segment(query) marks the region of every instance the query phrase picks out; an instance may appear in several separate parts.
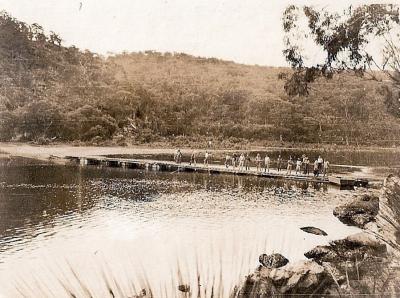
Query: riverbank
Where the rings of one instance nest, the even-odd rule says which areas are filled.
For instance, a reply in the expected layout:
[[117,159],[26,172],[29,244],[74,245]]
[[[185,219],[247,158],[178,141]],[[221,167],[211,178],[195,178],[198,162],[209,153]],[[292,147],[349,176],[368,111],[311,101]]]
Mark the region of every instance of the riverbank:
[[151,148],[142,146],[133,147],[111,146],[112,147],[88,146],[56,145],[35,145],[20,143],[0,143],[0,152],[14,156],[41,159],[41,160],[48,159],[52,157],[63,158],[70,155],[83,156],[103,155],[126,154],[173,154],[176,149],[168,148]]
[[317,246],[303,254],[310,260],[291,263],[284,256],[277,254],[268,255],[264,254],[260,256],[260,265],[255,272],[247,277],[239,292],[239,297],[273,297],[285,295],[323,295],[343,297],[362,296],[397,297],[400,293],[400,199],[400,177],[390,175],[386,180],[379,196],[367,195],[356,197],[350,202],[335,208],[333,214],[342,222],[347,225],[359,227],[361,232],[345,237],[347,238],[331,241],[329,245]]

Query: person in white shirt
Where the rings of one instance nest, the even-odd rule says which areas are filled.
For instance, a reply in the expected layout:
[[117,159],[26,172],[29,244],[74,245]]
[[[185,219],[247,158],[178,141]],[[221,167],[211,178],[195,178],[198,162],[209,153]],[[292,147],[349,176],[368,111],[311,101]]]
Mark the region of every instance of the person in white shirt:
[[300,158],[298,158],[296,162],[296,174],[297,176],[300,172],[301,174],[301,168],[302,162]]
[[267,172],[267,170],[269,174],[270,161],[270,157],[267,155],[266,154],[264,161],[264,172]]
[[242,153],[239,158],[239,170],[243,170],[245,158],[244,154]]
[[210,155],[207,150],[205,153],[204,164],[204,166],[207,166],[208,168],[209,164]]
[[329,161],[326,160],[324,163],[323,174],[324,178],[326,176],[328,176],[329,172],[329,168],[330,166]]
[[317,160],[318,164],[318,170],[320,174],[322,171],[323,163],[324,161],[322,157],[320,155]]
[[256,160],[256,169],[258,173],[261,169],[261,164],[262,160],[260,155],[258,152],[257,154],[255,162]]
[[304,171],[304,175],[307,175],[308,177],[309,173],[309,165],[310,161],[309,161],[308,157],[305,157],[305,159],[303,163]]

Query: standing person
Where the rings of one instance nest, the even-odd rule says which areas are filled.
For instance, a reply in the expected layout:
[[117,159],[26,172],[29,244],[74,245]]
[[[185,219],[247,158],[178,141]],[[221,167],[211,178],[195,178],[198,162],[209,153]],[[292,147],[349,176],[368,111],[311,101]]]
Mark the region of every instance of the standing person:
[[229,166],[230,160],[231,162],[231,157],[227,154],[226,153],[225,160],[225,167],[228,168]]
[[314,165],[314,169],[313,167],[314,173],[314,177],[318,177],[319,173],[319,169],[318,160],[315,160]]
[[325,160],[324,165],[323,174],[324,178],[326,176],[328,176],[329,172],[329,168],[330,166],[329,161]]
[[264,161],[264,172],[267,172],[267,170],[269,174],[270,161],[270,157],[267,155],[266,154]]
[[195,167],[196,165],[196,153],[194,150],[191,155],[189,165],[194,164]]
[[307,175],[308,177],[309,173],[309,164],[310,162],[307,156],[305,157],[304,166],[304,175]]
[[245,162],[245,168],[246,170],[250,170],[250,165],[251,159],[249,153],[246,153]]
[[181,149],[177,149],[177,150],[174,157],[175,162],[179,164],[181,163],[182,155],[181,151],[179,150]]
[[279,155],[277,161],[277,169],[279,173],[281,170],[282,164],[282,160],[281,155]]
[[300,172],[301,175],[301,168],[302,162],[300,158],[298,158],[296,162],[296,174],[297,176]]
[[233,153],[231,162],[234,169],[236,168],[237,158],[237,154],[235,153]]
[[241,170],[242,172],[243,169],[245,158],[244,154],[242,152],[239,158],[239,170]]
[[323,159],[320,155],[317,160],[318,164],[318,172],[321,173],[322,171],[323,163]]
[[306,174],[306,163],[307,157],[304,153],[302,156],[302,160],[303,174]]
[[208,168],[209,164],[210,155],[206,149],[204,161],[204,166],[206,166],[206,164]]
[[179,149],[178,160],[179,165],[182,161],[182,153]]
[[291,156],[290,156],[288,161],[287,164],[287,175],[291,175],[291,173],[293,165],[293,161]]
[[262,160],[260,155],[261,154],[257,153],[256,160],[256,165],[257,171],[258,173],[261,169],[261,164]]

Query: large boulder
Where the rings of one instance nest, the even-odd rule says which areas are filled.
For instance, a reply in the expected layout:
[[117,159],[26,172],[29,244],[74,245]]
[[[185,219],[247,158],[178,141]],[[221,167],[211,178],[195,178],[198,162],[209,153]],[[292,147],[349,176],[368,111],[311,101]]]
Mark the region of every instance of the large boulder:
[[312,259],[318,262],[318,263],[327,262],[332,262],[337,260],[338,258],[338,254],[333,250],[331,246],[327,245],[323,245],[325,246],[317,246],[312,249],[304,254],[308,259]]
[[[261,267],[253,274],[247,277],[246,281],[239,294],[239,297],[269,297],[294,294],[300,294],[304,295],[315,294],[321,294],[326,293],[334,281],[330,275],[326,274],[324,267],[313,261],[300,261],[278,268],[273,268]],[[326,287],[320,287],[320,283],[325,283]]]
[[375,196],[371,195],[362,195],[364,196],[355,199],[351,202],[337,207],[334,209],[333,214],[341,221],[346,224],[356,226],[362,228],[369,222],[374,221],[379,211],[379,198]]
[[[364,294],[375,287],[375,280],[381,284],[381,288],[385,289],[384,283],[390,279],[395,278],[391,276],[392,270],[388,267],[391,260],[387,252],[387,246],[372,233],[363,231],[349,236],[343,239],[331,241],[328,245],[322,246],[318,246],[305,253],[306,257],[311,259],[319,264],[324,268],[325,274],[331,276],[334,281],[336,286],[336,290],[340,290],[344,296],[359,293]],[[391,285],[396,285],[397,279],[396,282],[390,282]],[[398,270],[395,276],[400,276]],[[332,289],[332,285],[328,286]]]
[[247,297],[257,297],[261,298],[274,297],[279,295],[279,291],[272,282],[269,278],[269,274],[272,269],[262,266],[260,266],[254,273],[246,277],[244,284],[242,285],[238,294],[238,297],[244,298]]
[[272,269],[269,274],[269,278],[272,280],[275,285],[279,285],[280,293],[307,293],[316,288],[319,283],[326,277],[324,273],[324,268],[315,262],[311,261],[300,261],[289,265],[283,268]]
[[372,250],[379,254],[380,253],[386,253],[387,249],[385,244],[378,240],[376,236],[370,233],[366,232],[362,232],[354,234],[353,234],[346,237],[345,239],[349,245],[361,247],[362,246],[367,247]]
[[289,260],[282,255],[278,253],[274,253],[270,255],[266,254],[264,254],[260,255],[259,260],[260,263],[264,266],[268,268],[278,268],[284,266],[289,263]]
[[374,235],[366,232],[362,232],[349,236],[343,239],[331,241],[329,245],[323,246],[317,246],[304,254],[308,258],[313,260],[320,264],[324,262],[337,263],[351,261],[356,262],[368,259],[378,258],[386,256],[387,248],[385,244],[380,242]]

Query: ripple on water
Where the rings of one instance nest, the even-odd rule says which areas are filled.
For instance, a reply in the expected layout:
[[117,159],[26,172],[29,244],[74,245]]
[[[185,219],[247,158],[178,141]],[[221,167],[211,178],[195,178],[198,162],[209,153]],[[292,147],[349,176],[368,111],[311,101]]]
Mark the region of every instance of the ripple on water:
[[[143,288],[150,287],[155,297],[174,297],[176,290],[175,286],[184,282],[196,289],[200,280],[202,297],[211,293],[211,286],[217,288],[221,297],[227,296],[236,284],[256,266],[259,254],[280,251],[292,261],[303,258],[303,253],[314,246],[348,234],[355,229],[340,224],[332,215],[332,207],[345,199],[351,192],[342,192],[258,179],[227,176],[213,176],[193,174],[158,174],[133,171],[106,171],[90,169],[65,173],[60,167],[56,182],[46,173],[45,180],[29,183],[15,179],[0,186],[1,203],[0,213],[10,215],[0,217],[2,237],[0,241],[0,284],[5,294],[16,294],[15,284],[40,296],[65,296],[65,287],[87,296],[82,290],[81,282],[96,296],[101,297],[107,292],[107,283],[118,286],[131,296]],[[307,234],[298,229],[305,225],[314,225],[328,232],[329,236],[323,237]],[[26,196],[12,196],[19,193],[29,194]],[[37,175],[46,169],[40,169]]]

